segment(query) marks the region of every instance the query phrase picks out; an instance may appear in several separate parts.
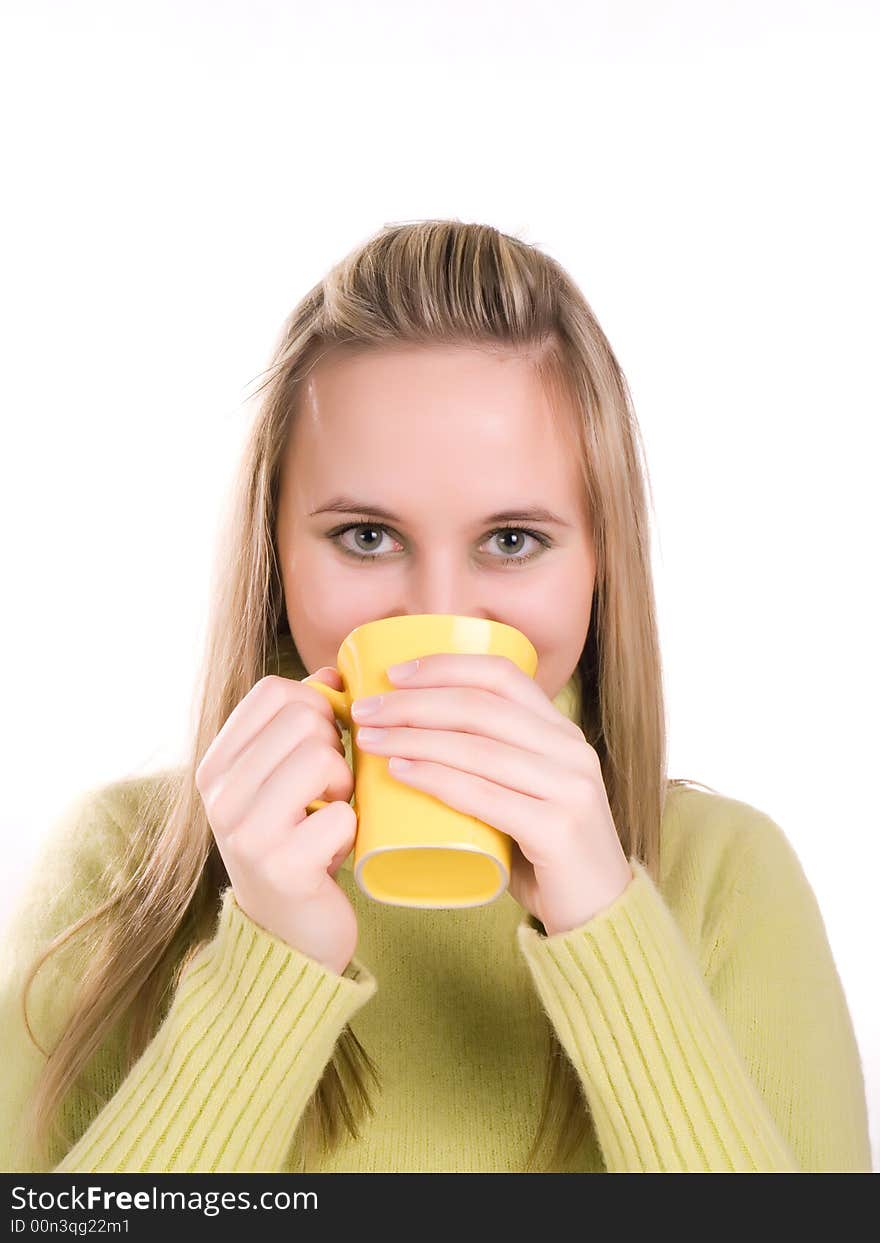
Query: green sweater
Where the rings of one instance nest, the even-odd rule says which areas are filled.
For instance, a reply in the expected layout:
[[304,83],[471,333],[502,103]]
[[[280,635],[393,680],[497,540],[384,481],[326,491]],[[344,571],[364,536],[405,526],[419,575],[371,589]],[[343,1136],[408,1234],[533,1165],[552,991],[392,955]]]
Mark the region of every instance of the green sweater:
[[[581,927],[546,938],[507,892],[488,906],[438,912],[372,902],[354,884],[351,855],[335,877],[354,905],[360,927],[356,956],[340,976],[260,928],[239,908],[229,887],[218,898],[217,931],[182,978],[160,1027],[127,1076],[115,1028],[99,1049],[91,1075],[103,1101],[74,1088],[61,1115],[73,1142],[54,1172],[293,1172],[296,1127],[347,1022],[379,1067],[383,1088],[368,1085],[375,1105],[357,1142],[348,1135],[333,1157],[307,1167],[307,1172],[516,1171],[523,1168],[543,1103],[548,1016],[581,1084],[594,1119],[585,1142],[561,1170],[589,1172],[871,1172],[864,1078],[847,1003],[813,891],[788,840],[770,817],[735,799],[680,786],[669,792],[662,821],[661,876],[657,887],[634,856],[632,882],[616,901]],[[102,898],[140,799],[152,777],[89,790],[56,823],[3,937],[0,1018],[4,1047],[0,1080],[0,1168],[7,1172],[46,1170],[23,1150],[19,1120],[44,1058],[28,1038],[21,1011],[21,981],[37,950]],[[30,992],[28,1016],[44,1047],[59,1034],[79,976],[74,940],[44,964]],[[576,707],[572,682],[554,701],[571,716]]]

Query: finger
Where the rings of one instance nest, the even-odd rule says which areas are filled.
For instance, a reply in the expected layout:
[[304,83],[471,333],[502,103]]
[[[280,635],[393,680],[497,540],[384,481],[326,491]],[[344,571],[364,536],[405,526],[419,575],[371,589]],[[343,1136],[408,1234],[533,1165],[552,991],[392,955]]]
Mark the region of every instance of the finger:
[[253,805],[263,787],[271,780],[284,760],[310,741],[328,743],[345,763],[344,745],[324,717],[316,718],[306,703],[294,701],[285,705],[241,752],[230,768],[215,784],[215,798],[222,798],[223,816],[228,823],[238,824]]
[[344,757],[326,749],[316,739],[308,738],[297,749],[286,756],[252,795],[240,817],[232,818],[223,805],[223,821],[232,828],[220,835],[227,841],[234,838],[258,842],[263,847],[278,840],[311,817],[305,813],[305,805],[314,798],[326,796],[326,801],[348,801],[353,791],[353,775]]
[[536,867],[549,865],[558,857],[559,809],[557,805],[507,789],[481,777],[431,762],[416,761],[403,773],[390,773],[393,778],[417,789],[456,810],[475,817],[512,837],[520,846],[525,857]]
[[586,781],[543,752],[539,753],[489,738],[442,729],[426,729],[388,726],[382,729],[378,740],[365,740],[361,731],[357,744],[364,750],[374,754],[437,763],[482,777],[508,789],[536,798],[549,799],[573,804],[582,796],[578,786]]
[[389,681],[402,689],[423,686],[468,686],[491,691],[535,712],[551,721],[558,719],[559,711],[536,681],[506,657],[494,654],[460,653],[433,653],[420,658],[415,673],[398,683],[388,670]]
[[363,726],[407,726],[460,732],[472,736],[483,736],[541,755],[553,754],[564,768],[574,768],[581,761],[586,743],[581,730],[572,730],[572,723],[550,704],[552,717],[488,689],[452,686],[398,691],[384,694],[379,709],[361,722]]
[[324,873],[334,876],[354,847],[357,828],[357,817],[347,800],[340,799],[328,802],[327,806],[316,810],[293,828],[288,838],[284,839],[273,850],[273,861],[290,864],[301,863],[318,878]]
[[232,711],[202,758],[196,773],[196,784],[201,794],[209,793],[214,782],[229,769],[241,753],[270,721],[288,704],[296,701],[308,703],[332,725],[335,719],[331,706],[321,693],[308,686],[276,675],[267,675],[257,682]]

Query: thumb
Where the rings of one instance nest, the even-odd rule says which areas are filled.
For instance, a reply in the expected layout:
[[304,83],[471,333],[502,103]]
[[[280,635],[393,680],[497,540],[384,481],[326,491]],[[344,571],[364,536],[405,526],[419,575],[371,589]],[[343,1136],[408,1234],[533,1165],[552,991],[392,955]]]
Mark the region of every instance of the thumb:
[[313,679],[322,682],[334,689],[339,690],[343,690],[343,684],[341,676],[335,666],[323,666],[313,672],[303,679],[304,684]]

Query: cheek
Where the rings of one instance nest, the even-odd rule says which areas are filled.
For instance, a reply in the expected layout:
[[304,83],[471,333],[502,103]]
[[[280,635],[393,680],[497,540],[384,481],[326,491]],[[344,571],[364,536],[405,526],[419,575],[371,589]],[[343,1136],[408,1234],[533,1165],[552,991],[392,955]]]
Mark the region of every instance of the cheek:
[[541,590],[522,594],[505,612],[504,619],[526,633],[539,651],[552,652],[570,648],[573,643],[583,644],[590,619],[591,607],[591,595],[584,590],[573,590],[571,581],[568,577],[555,584],[543,584]]
[[349,568],[317,544],[293,552],[282,569],[286,610],[291,631],[305,659],[305,648],[319,645],[323,651],[330,647],[334,654],[341,642],[352,629],[382,612],[385,593],[381,592],[369,572],[358,572],[357,567]]
[[591,624],[592,583],[583,585],[573,592],[571,579],[567,576],[565,581],[546,591],[542,591],[529,600],[520,600],[518,608],[502,618],[526,633],[538,652],[538,666],[535,679],[544,691],[552,698],[567,681],[580,658]]

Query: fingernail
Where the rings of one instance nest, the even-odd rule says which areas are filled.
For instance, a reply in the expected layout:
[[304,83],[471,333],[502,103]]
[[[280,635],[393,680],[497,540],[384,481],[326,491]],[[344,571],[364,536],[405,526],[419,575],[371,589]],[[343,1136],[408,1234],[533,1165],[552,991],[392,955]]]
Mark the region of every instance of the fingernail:
[[390,679],[395,680],[404,680],[414,675],[418,668],[419,664],[419,660],[413,660],[388,667],[387,672]]
[[360,719],[367,716],[375,714],[381,706],[382,696],[373,696],[360,700],[356,700],[352,706],[352,714],[355,719]]

